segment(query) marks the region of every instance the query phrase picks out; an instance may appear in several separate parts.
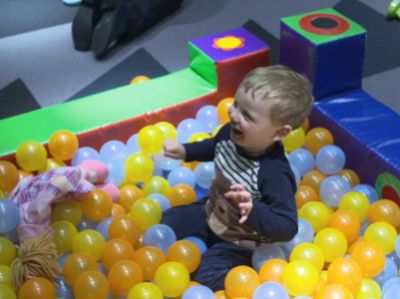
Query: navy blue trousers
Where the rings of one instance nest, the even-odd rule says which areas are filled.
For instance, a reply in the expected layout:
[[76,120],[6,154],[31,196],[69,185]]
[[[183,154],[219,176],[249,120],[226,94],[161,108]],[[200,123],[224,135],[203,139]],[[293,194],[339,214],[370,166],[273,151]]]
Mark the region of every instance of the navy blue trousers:
[[202,256],[200,266],[192,275],[192,280],[196,281],[208,287],[214,291],[225,289],[224,284],[225,277],[229,270],[236,266],[243,265],[251,266],[252,250],[224,241],[212,232],[206,221],[206,214],[204,206],[206,198],[193,204],[171,208],[165,211],[163,215],[162,223],[170,226],[175,232],[178,240],[190,236],[194,236],[200,238],[206,243],[208,250]]

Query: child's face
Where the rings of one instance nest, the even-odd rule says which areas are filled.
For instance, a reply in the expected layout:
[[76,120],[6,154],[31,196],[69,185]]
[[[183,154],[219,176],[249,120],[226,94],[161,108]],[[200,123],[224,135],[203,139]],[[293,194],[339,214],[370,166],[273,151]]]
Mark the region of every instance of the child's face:
[[271,101],[259,99],[256,92],[254,99],[251,95],[251,91],[245,93],[243,88],[239,88],[236,94],[234,103],[230,109],[229,112],[232,128],[231,135],[232,140],[250,154],[256,155],[264,152],[273,143],[281,139],[290,132],[290,126],[283,126],[276,125],[271,122]]

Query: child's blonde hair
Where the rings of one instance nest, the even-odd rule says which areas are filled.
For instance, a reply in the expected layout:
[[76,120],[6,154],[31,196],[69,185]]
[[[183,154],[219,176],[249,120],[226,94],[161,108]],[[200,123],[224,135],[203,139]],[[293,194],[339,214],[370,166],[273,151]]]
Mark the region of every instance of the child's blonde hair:
[[311,112],[314,101],[310,82],[306,77],[282,65],[277,65],[266,67],[259,67],[248,73],[238,88],[242,88],[246,94],[249,90],[253,98],[257,97],[261,99],[273,101],[271,108],[271,121],[275,124],[283,125],[284,124],[289,124],[295,129],[301,126]]

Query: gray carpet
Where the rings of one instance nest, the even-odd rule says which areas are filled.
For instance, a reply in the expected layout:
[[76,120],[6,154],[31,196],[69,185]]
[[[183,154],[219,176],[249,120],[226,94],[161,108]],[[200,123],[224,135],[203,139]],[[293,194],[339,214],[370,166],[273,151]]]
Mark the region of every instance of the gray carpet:
[[[368,38],[365,75],[363,81],[364,90],[400,114],[400,85],[398,81],[400,74],[399,60],[392,50],[398,43],[400,20],[387,21],[385,15],[389,1],[322,0],[318,1],[306,0],[282,0],[278,1],[266,0],[226,0],[206,1],[184,0],[181,9],[160,22],[132,41],[119,47],[103,60],[96,60],[90,52],[79,52],[74,50],[71,34],[71,22],[76,9],[62,5],[62,1],[50,0],[31,1],[23,0],[2,0],[0,4],[0,91],[17,80],[28,90],[31,96],[17,100],[0,92],[0,104],[11,101],[17,106],[24,106],[36,108],[30,101],[35,101],[42,107],[50,106],[87,93],[100,91],[109,88],[106,78],[114,77],[108,72],[124,72],[120,84],[126,84],[126,80],[130,76],[128,68],[121,69],[117,66],[141,56],[136,53],[145,53],[148,68],[145,62],[139,69],[142,74],[152,77],[187,67],[189,62],[187,43],[194,38],[243,26],[252,28],[270,42],[277,44],[279,37],[279,19],[283,17],[328,7],[336,8],[367,28],[372,28]],[[389,37],[393,42],[392,46],[381,42],[382,37]],[[272,55],[277,59],[277,49],[273,49]],[[137,75],[139,70],[132,70],[131,76]],[[120,83],[115,80],[110,87],[116,86]],[[20,113],[24,112],[28,109],[21,109]],[[381,27],[386,32],[379,32]]]

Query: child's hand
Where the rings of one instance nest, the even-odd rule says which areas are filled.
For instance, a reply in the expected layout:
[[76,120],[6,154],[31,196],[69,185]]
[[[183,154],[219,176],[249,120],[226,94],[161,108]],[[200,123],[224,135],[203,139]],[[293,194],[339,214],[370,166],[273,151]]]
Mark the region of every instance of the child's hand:
[[241,224],[245,222],[247,220],[250,213],[253,207],[252,197],[250,193],[245,189],[243,185],[239,184],[232,184],[230,188],[232,190],[230,191],[229,191],[224,194],[225,198],[233,200],[237,203],[240,211],[241,218],[239,219],[239,223]]
[[164,143],[164,154],[167,158],[168,157],[176,159],[180,159],[184,160],[186,155],[186,152],[184,146],[176,140],[174,139],[170,139],[172,140],[166,140]]

